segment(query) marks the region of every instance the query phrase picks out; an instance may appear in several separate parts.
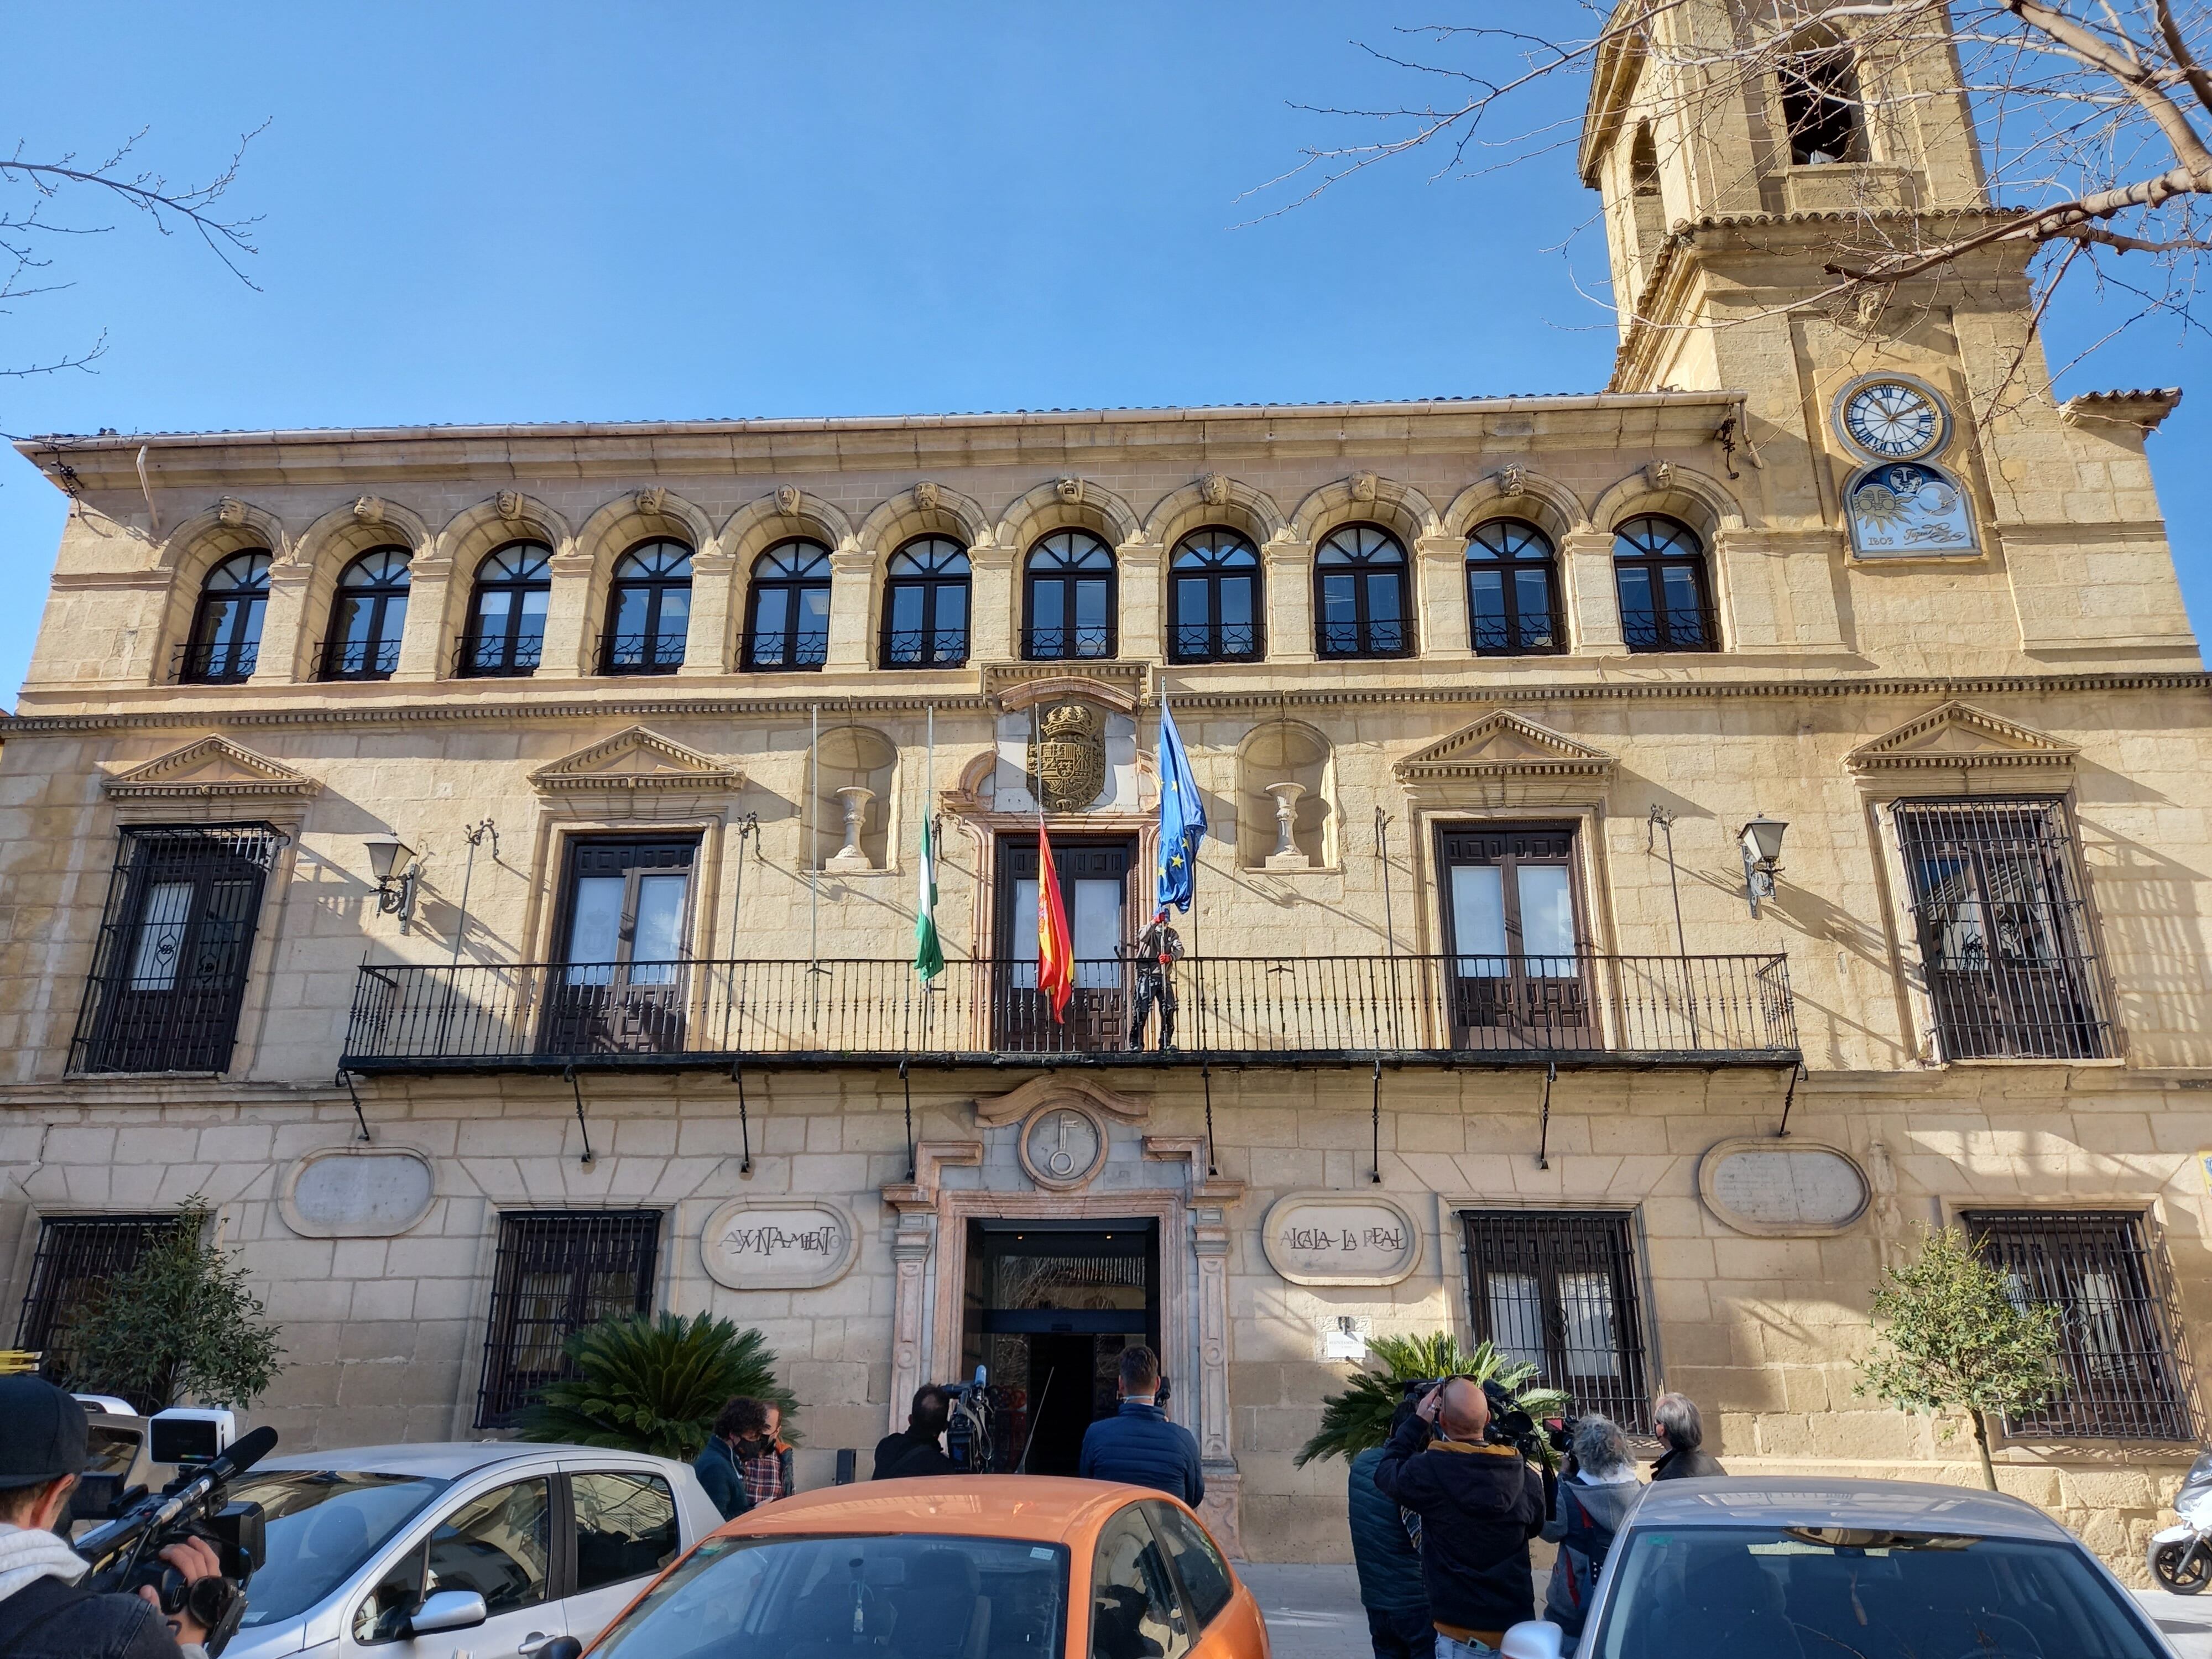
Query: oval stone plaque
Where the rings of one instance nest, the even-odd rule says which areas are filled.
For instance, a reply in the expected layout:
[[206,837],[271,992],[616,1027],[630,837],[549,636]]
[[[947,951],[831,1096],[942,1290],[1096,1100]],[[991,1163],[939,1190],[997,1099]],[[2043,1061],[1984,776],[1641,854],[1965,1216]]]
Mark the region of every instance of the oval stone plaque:
[[293,1165],[283,1187],[280,1209],[286,1224],[295,1232],[308,1237],[381,1237],[404,1233],[426,1214],[434,1195],[434,1175],[427,1157],[411,1150],[386,1147],[340,1147],[307,1154]]
[[1862,1168],[1845,1152],[1827,1146],[1763,1139],[1735,1139],[1716,1144],[1700,1159],[1698,1188],[1708,1208],[1727,1225],[1748,1234],[1771,1237],[1823,1237],[1842,1233],[1857,1222],[1870,1203],[1871,1186]]
[[858,1231],[849,1212],[831,1200],[796,1197],[764,1197],[734,1199],[715,1210],[702,1233],[702,1260],[708,1274],[722,1285],[738,1290],[811,1289],[834,1283],[848,1271],[857,1254]]
[[1270,1264],[1289,1283],[1310,1285],[1386,1286],[1403,1281],[1419,1269],[1423,1254],[1422,1233],[1409,1210],[1382,1194],[1310,1191],[1288,1194],[1272,1207],[1263,1225],[1263,1249]]

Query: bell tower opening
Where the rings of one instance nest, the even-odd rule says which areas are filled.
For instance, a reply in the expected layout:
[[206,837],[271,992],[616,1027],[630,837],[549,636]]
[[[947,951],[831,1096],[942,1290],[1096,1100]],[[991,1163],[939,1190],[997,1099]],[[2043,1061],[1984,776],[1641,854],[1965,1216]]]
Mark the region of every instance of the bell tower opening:
[[1784,62],[1778,73],[1781,106],[1793,166],[1814,166],[1867,160],[1863,112],[1855,59],[1848,46],[1832,44],[1801,52]]

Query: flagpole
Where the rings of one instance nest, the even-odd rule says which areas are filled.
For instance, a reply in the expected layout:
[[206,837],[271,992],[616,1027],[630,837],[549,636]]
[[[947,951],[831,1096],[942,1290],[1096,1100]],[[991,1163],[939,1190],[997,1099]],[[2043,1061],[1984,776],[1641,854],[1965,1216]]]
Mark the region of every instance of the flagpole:
[[806,811],[806,842],[805,854],[810,896],[810,964],[808,979],[810,994],[810,1031],[819,1028],[817,1018],[819,964],[818,948],[818,898],[819,895],[817,828],[815,821],[817,810],[818,775],[819,702],[811,705],[811,731],[809,757]]
[[[933,702],[926,711],[926,762],[921,806],[922,897],[933,901],[935,843],[931,816],[933,797],[934,710]],[[927,1050],[932,1011],[929,994],[933,988],[933,979],[925,975],[921,981],[923,1048]],[[933,902],[930,909],[930,926],[935,929]],[[942,950],[940,935],[939,949]]]

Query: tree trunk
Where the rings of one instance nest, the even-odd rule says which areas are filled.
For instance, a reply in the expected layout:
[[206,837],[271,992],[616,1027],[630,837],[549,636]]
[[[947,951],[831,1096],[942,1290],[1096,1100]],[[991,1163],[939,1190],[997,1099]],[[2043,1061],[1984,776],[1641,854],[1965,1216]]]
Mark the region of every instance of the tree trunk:
[[1999,1489],[1990,1455],[1985,1418],[1982,1412],[1976,1410],[1970,1412],[1985,1486],[1994,1492]]

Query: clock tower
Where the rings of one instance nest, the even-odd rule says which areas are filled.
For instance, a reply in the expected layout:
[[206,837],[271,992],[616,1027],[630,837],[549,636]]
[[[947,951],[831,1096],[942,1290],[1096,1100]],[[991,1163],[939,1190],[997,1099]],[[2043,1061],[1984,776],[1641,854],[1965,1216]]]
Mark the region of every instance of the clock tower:
[[[2144,439],[2179,398],[2172,392],[2094,394],[2058,404],[2036,332],[2027,245],[1993,245],[1893,287],[1852,286],[1835,272],[1997,223],[1955,57],[1945,43],[1905,46],[1860,38],[1846,16],[1785,33],[1798,4],[1625,1],[1611,26],[1647,11],[1642,30],[1621,29],[1597,58],[1578,159],[1584,182],[1600,191],[1620,335],[1610,391],[1740,392],[1729,489],[1798,556],[1828,550],[1839,641],[1848,649],[1852,620],[1908,637],[1929,611],[1924,592],[1906,598],[1899,577],[1944,572],[1942,643],[2063,663],[2095,653],[2192,667],[2197,661],[2143,452]],[[1783,586],[1821,586],[1800,569]]]

